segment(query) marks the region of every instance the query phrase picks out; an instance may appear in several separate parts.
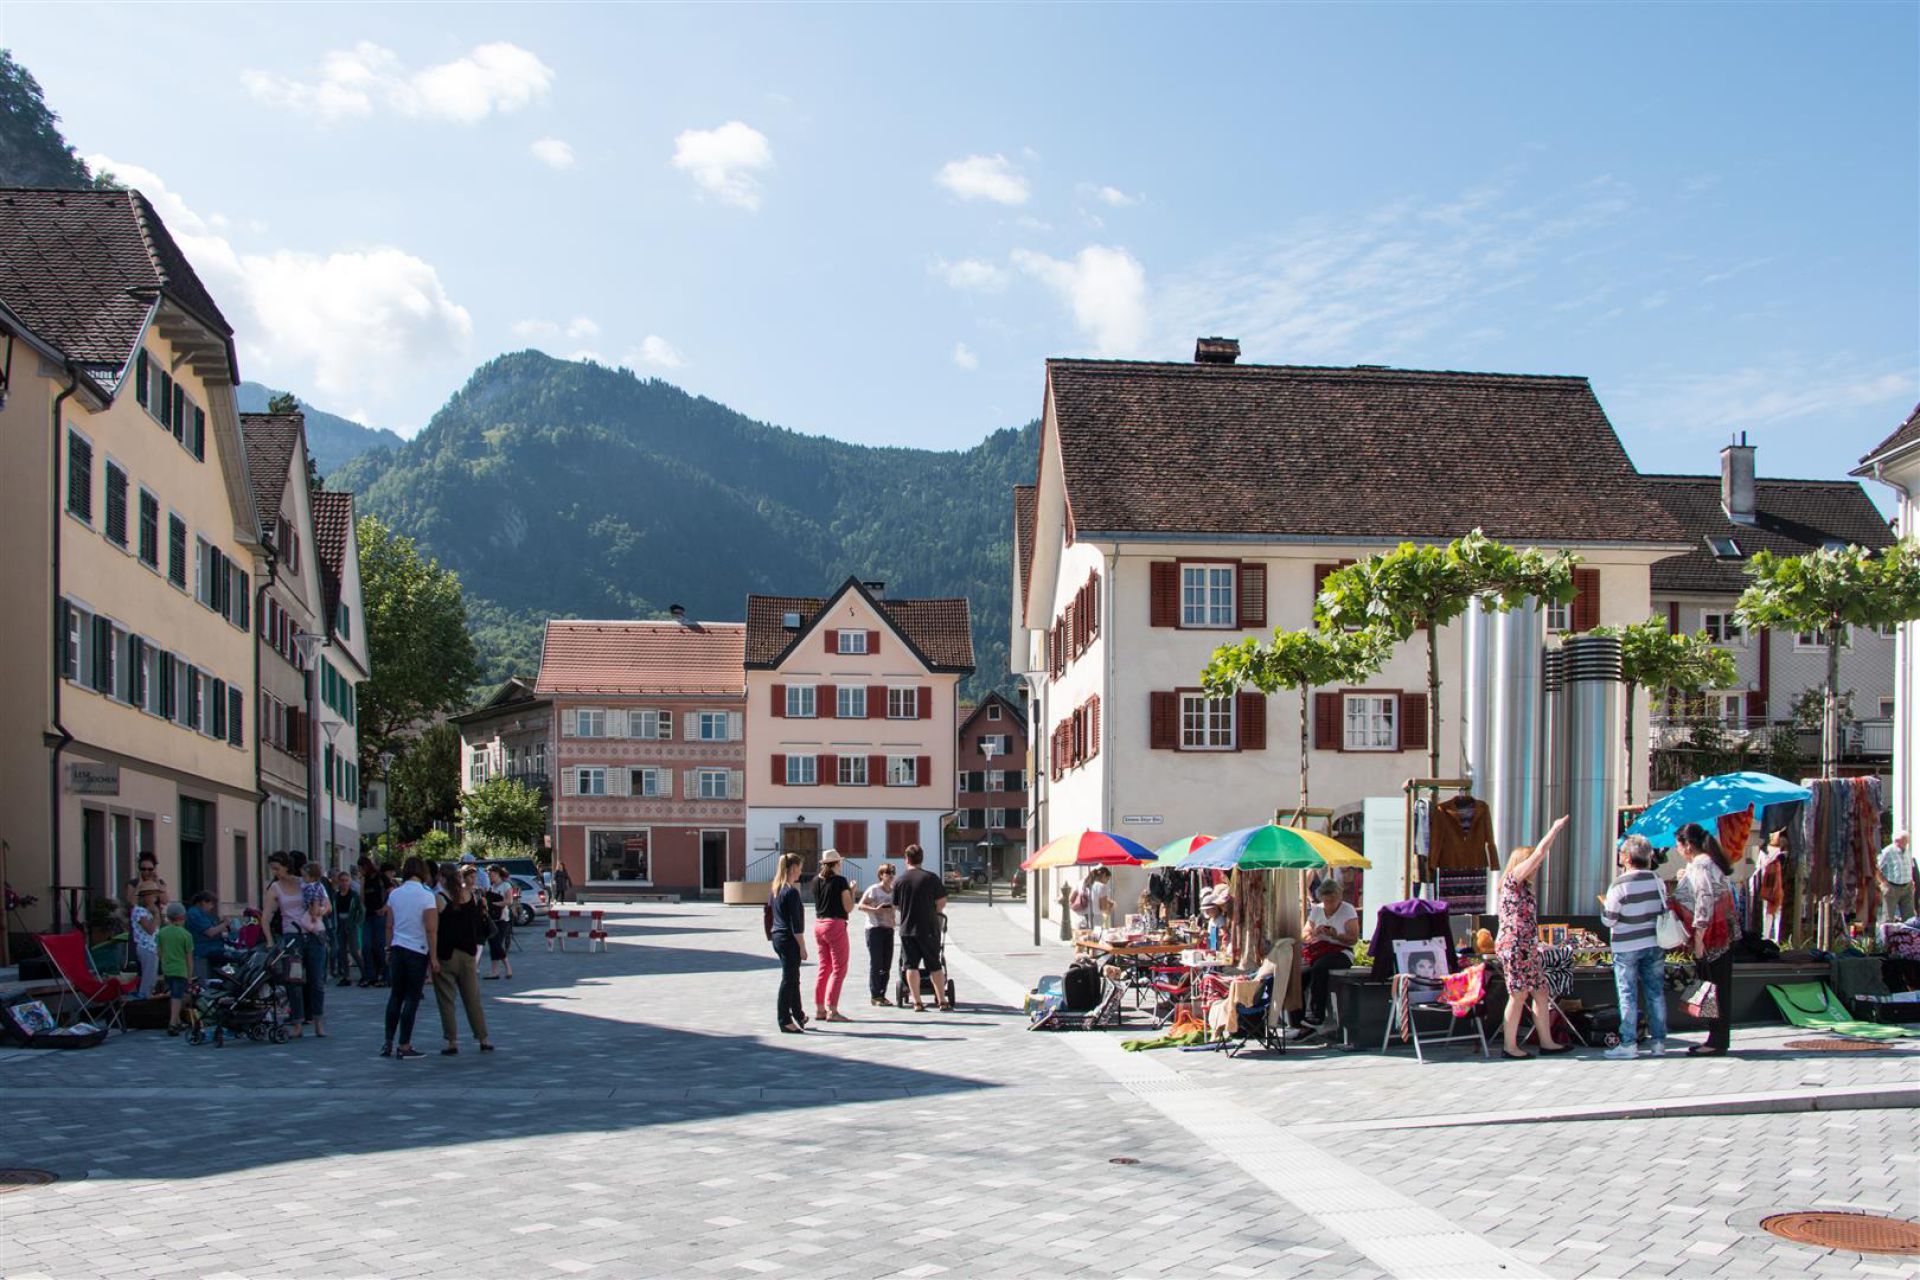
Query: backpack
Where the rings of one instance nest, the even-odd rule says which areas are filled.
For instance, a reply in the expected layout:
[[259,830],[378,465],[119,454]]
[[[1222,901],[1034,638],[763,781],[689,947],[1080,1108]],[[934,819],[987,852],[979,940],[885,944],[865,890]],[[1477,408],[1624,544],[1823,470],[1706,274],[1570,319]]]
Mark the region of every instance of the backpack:
[[765,936],[770,942],[773,931],[774,916],[773,897],[770,893],[763,906],[763,925]]
[[1061,993],[1067,1010],[1073,1012],[1088,1012],[1099,1006],[1103,992],[1103,984],[1099,968],[1095,963],[1089,960],[1076,963],[1069,968],[1061,981]]

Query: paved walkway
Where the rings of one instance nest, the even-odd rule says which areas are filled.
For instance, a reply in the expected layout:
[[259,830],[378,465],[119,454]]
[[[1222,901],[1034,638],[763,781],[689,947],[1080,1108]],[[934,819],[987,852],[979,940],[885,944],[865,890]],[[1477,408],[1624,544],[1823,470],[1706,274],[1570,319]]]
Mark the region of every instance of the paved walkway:
[[[1029,1035],[1010,1003],[1034,975],[1060,963],[1001,910],[968,903],[953,910],[960,1011],[920,1015],[844,1001],[856,1023],[799,1038],[773,1032],[774,969],[755,912],[700,905],[611,908],[607,954],[522,952],[514,982],[484,984],[499,1054],[442,1058],[430,1003],[416,1042],[432,1056],[404,1064],[375,1057],[384,992],[330,990],[328,1040],[215,1049],[137,1032],[85,1053],[0,1053],[0,1165],[52,1169],[62,1183],[0,1197],[0,1274],[7,1276],[603,1276],[1508,1275],[1583,1276],[1920,1275],[1912,1260],[1790,1248],[1753,1227],[1764,1212],[1842,1204],[1920,1218],[1920,1113],[1910,1110],[1575,1122],[1543,1118],[1617,1099],[1891,1088],[1920,1078],[1915,1050],[1808,1056],[1779,1049],[1780,1034],[1742,1033],[1743,1057],[1719,1062],[1412,1062],[1409,1056],[1294,1051],[1285,1057],[1119,1053],[1116,1035]],[[1473,1124],[1494,1111],[1527,1113],[1528,1124]],[[1440,1130],[1399,1127],[1439,1115],[1469,1122]]]

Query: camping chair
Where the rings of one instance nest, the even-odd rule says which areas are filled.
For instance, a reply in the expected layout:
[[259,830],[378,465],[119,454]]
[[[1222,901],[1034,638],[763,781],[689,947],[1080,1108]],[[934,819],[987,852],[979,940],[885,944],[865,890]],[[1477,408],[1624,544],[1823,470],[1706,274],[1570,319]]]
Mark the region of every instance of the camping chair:
[[1867,1040],[1891,1040],[1918,1034],[1899,1025],[1872,1023],[1855,1020],[1837,995],[1823,982],[1768,985],[1768,992],[1786,1020],[1796,1028]]
[[1287,1047],[1283,1028],[1280,1024],[1280,1010],[1283,1000],[1275,995],[1277,990],[1284,994],[1275,975],[1271,974],[1262,979],[1253,1003],[1245,1005],[1235,1004],[1236,1030],[1229,1039],[1223,1042],[1229,1057],[1237,1057],[1252,1041],[1284,1055]]
[[1193,998],[1193,978],[1191,970],[1183,966],[1156,966],[1150,970],[1147,988],[1155,997],[1154,1026],[1165,1026],[1181,1008],[1191,1005]]
[[[1381,1047],[1384,1052],[1398,1020],[1415,1047],[1416,1060],[1424,1064],[1424,1047],[1457,1041],[1478,1042],[1484,1059],[1491,1057],[1481,1015],[1487,992],[1487,968],[1480,963],[1450,975],[1439,987],[1408,982],[1390,1012]],[[1429,1021],[1423,1029],[1422,1019]],[[1458,1024],[1466,1022],[1464,1031]]]
[[74,998],[88,1017],[102,1017],[109,1028],[117,1024],[124,1033],[126,1029],[123,1013],[129,990],[116,978],[102,978],[92,969],[84,933],[74,932],[40,935],[39,940],[45,954],[54,967],[65,990]]

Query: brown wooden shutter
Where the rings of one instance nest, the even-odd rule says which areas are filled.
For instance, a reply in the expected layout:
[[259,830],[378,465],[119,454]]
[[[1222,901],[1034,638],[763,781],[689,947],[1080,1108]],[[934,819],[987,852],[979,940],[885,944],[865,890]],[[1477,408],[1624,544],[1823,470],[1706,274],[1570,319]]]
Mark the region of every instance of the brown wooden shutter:
[[1679,633],[1681,627],[1680,618],[1680,604],[1676,601],[1670,601],[1668,607],[1668,626],[1670,635]]
[[1170,691],[1152,691],[1150,695],[1150,749],[1177,750],[1179,745],[1178,728],[1178,694]]
[[916,761],[915,786],[927,786],[931,784],[931,756],[917,756]]
[[1573,572],[1576,592],[1571,611],[1571,624],[1573,632],[1585,632],[1597,627],[1600,621],[1600,570],[1589,568],[1576,568]]
[[1428,727],[1428,695],[1424,692],[1402,692],[1399,696],[1398,715],[1399,749],[1404,751],[1413,750],[1426,750],[1429,744]]
[[833,848],[845,856],[852,856],[853,830],[854,823],[849,820],[835,820],[833,824]]
[[775,718],[785,718],[786,701],[786,686],[775,683],[771,688],[771,715]]
[[1068,604],[1065,614],[1065,626],[1070,642],[1072,654],[1077,657],[1084,648],[1080,625],[1080,613],[1077,599]]
[[868,766],[868,786],[880,786],[885,784],[887,763],[886,758],[883,754],[876,754],[867,756]]
[[1100,699],[1097,694],[1088,699],[1088,716],[1087,759],[1098,757],[1101,738],[1101,718]]
[[1745,696],[1745,717],[1750,726],[1764,724],[1768,716],[1767,694],[1760,691],[1748,691]]
[[888,691],[886,686],[866,686],[866,704],[867,718],[885,718],[887,711]]
[[1178,627],[1180,619],[1180,580],[1178,563],[1171,561],[1155,561],[1150,564],[1150,625],[1154,627]]
[[824,786],[838,786],[838,755],[823,754],[817,757],[817,784]]
[[1267,568],[1263,563],[1241,562],[1238,568],[1238,625],[1243,628],[1264,628],[1267,624]]
[[867,651],[869,655],[878,655],[880,648],[880,631],[870,629],[867,633]]
[[1267,746],[1267,699],[1265,695],[1255,692],[1242,692],[1237,695],[1238,748],[1242,750],[1265,750]]
[[1317,750],[1340,751],[1345,749],[1341,720],[1342,706],[1341,695],[1335,692],[1318,692],[1313,695],[1313,747]]
[[931,687],[923,686],[918,689],[918,719],[933,719],[933,691]]
[[835,629],[827,629],[823,633],[825,651],[829,654],[834,654],[838,652],[838,643],[839,631]]
[[782,754],[773,754],[771,758],[771,781],[773,785],[782,786],[786,785],[786,756]]
[[816,687],[816,718],[838,718],[837,685],[821,685]]

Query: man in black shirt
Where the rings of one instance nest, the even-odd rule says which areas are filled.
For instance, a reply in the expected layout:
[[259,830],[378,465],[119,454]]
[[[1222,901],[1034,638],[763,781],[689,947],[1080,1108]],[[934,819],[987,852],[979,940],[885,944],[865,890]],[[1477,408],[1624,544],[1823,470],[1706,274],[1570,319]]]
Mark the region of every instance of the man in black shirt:
[[908,868],[898,879],[893,889],[907,983],[916,1011],[925,1011],[920,984],[920,967],[927,967],[935,999],[942,1009],[952,1008],[945,998],[945,978],[942,951],[942,915],[947,895],[942,879],[923,868],[924,851],[917,843],[906,847],[904,855]]

